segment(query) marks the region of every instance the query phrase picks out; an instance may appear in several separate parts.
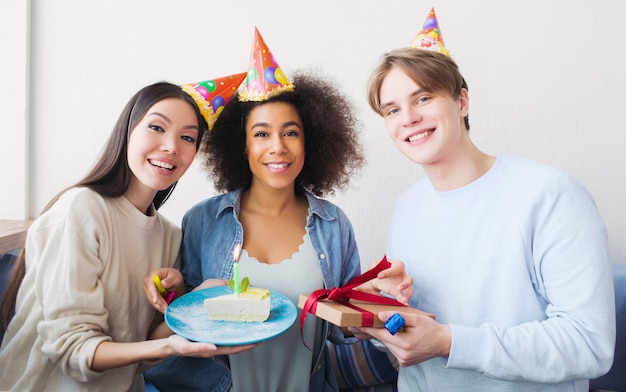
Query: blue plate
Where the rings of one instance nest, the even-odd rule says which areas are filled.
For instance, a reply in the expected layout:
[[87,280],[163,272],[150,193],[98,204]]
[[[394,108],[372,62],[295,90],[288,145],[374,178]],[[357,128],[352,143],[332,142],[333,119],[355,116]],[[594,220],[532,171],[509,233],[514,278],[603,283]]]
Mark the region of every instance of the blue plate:
[[188,340],[211,343],[218,345],[228,346],[248,344],[260,342],[276,336],[288,329],[294,322],[297,316],[296,305],[283,295],[270,290],[270,316],[265,322],[235,322],[210,320],[204,309],[204,299],[233,293],[227,286],[217,286],[188,293],[178,298],[167,307],[165,314],[165,321],[172,331]]

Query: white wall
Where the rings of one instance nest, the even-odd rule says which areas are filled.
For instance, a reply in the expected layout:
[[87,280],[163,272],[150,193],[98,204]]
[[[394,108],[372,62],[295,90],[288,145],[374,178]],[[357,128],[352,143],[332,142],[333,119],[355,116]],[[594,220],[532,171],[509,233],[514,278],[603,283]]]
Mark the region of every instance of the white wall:
[[[27,215],[33,218],[57,191],[78,179],[94,161],[125,102],[141,86],[162,79],[177,83],[191,82],[246,71],[255,24],[288,76],[295,68],[313,68],[333,77],[357,105],[363,124],[362,137],[369,163],[348,191],[331,198],[351,216],[364,263],[383,256],[389,216],[396,195],[423,175],[420,169],[398,153],[388,139],[382,121],[368,109],[365,98],[367,76],[384,51],[408,45],[421,26],[431,6],[435,6],[445,42],[469,83],[471,134],[476,144],[488,153],[514,153],[561,167],[579,178],[594,195],[609,232],[613,262],[626,263],[626,208],[624,204],[626,164],[622,156],[626,146],[626,117],[622,115],[626,85],[626,2],[619,0],[532,0],[520,2],[492,0],[422,2],[414,0],[374,1],[368,0],[264,1],[161,0],[32,0],[31,24],[29,117],[31,142],[20,156],[20,147],[5,149],[6,129],[2,129],[3,188],[13,183],[24,189],[12,173],[27,169],[29,191],[8,200],[19,208],[20,200],[27,200]],[[215,193],[198,166],[193,166],[162,211],[177,223],[192,204]],[[0,90],[0,115],[12,118],[11,128],[20,133],[21,124],[12,104],[15,96]],[[18,59],[11,69],[2,68],[2,78],[19,77],[23,61]],[[5,4],[23,18],[23,0],[8,0]],[[2,34],[0,41],[4,60],[6,43],[15,40]],[[25,58],[27,53],[16,44],[16,57]],[[0,209],[0,219],[9,213]]]
[[28,135],[27,111],[29,24],[28,18],[30,0],[9,0],[0,7],[0,87],[0,142],[0,155],[2,159],[2,169],[0,169],[0,219],[24,219],[28,214],[27,203],[25,196],[28,192],[28,161],[27,157]]

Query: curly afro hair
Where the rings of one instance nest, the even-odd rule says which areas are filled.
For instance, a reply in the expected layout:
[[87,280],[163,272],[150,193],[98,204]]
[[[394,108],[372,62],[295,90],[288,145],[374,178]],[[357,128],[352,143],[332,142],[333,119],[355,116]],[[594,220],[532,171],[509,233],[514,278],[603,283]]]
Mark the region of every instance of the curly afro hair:
[[221,192],[233,191],[240,188],[249,188],[252,176],[245,153],[245,125],[250,113],[255,107],[271,102],[283,102],[293,105],[298,112],[303,122],[305,139],[305,161],[303,169],[296,179],[296,190],[303,189],[319,197],[329,194],[334,194],[336,190],[346,188],[351,178],[365,163],[357,127],[359,123],[355,115],[352,104],[326,79],[309,72],[300,71],[292,78],[295,85],[294,91],[281,93],[263,102],[242,102],[236,97],[226,105],[215,124],[211,132],[206,133],[199,153],[202,163],[217,190]]

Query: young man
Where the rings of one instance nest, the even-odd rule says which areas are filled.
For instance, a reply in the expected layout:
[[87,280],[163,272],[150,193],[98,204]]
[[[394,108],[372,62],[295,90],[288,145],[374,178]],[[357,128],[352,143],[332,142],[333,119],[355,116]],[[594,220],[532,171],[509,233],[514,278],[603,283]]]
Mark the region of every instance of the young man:
[[[407,322],[404,331],[391,335],[386,329],[362,328],[352,330],[360,338],[377,338],[397,357],[401,366],[398,384],[400,391],[588,391],[588,379],[598,377],[609,370],[613,359],[615,332],[614,294],[606,231],[591,196],[577,180],[555,168],[510,155],[493,156],[480,151],[469,138],[469,99],[467,86],[454,61],[447,54],[409,47],[388,52],[373,73],[369,88],[369,105],[383,117],[390,137],[401,152],[424,169],[427,176],[403,193],[397,201],[391,224],[387,258],[403,261],[415,282],[410,305],[435,315],[437,319],[401,313]],[[385,321],[392,314],[381,314]]]

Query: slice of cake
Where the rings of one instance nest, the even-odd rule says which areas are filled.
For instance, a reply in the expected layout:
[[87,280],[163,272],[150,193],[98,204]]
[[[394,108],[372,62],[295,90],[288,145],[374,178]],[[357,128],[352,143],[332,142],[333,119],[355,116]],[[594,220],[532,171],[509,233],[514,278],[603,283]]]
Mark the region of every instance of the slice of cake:
[[247,287],[245,291],[242,291],[239,295],[231,294],[205,299],[204,304],[205,309],[208,315],[209,319],[214,320],[248,322],[262,322],[268,319],[270,311],[270,293],[267,289],[252,287]]

